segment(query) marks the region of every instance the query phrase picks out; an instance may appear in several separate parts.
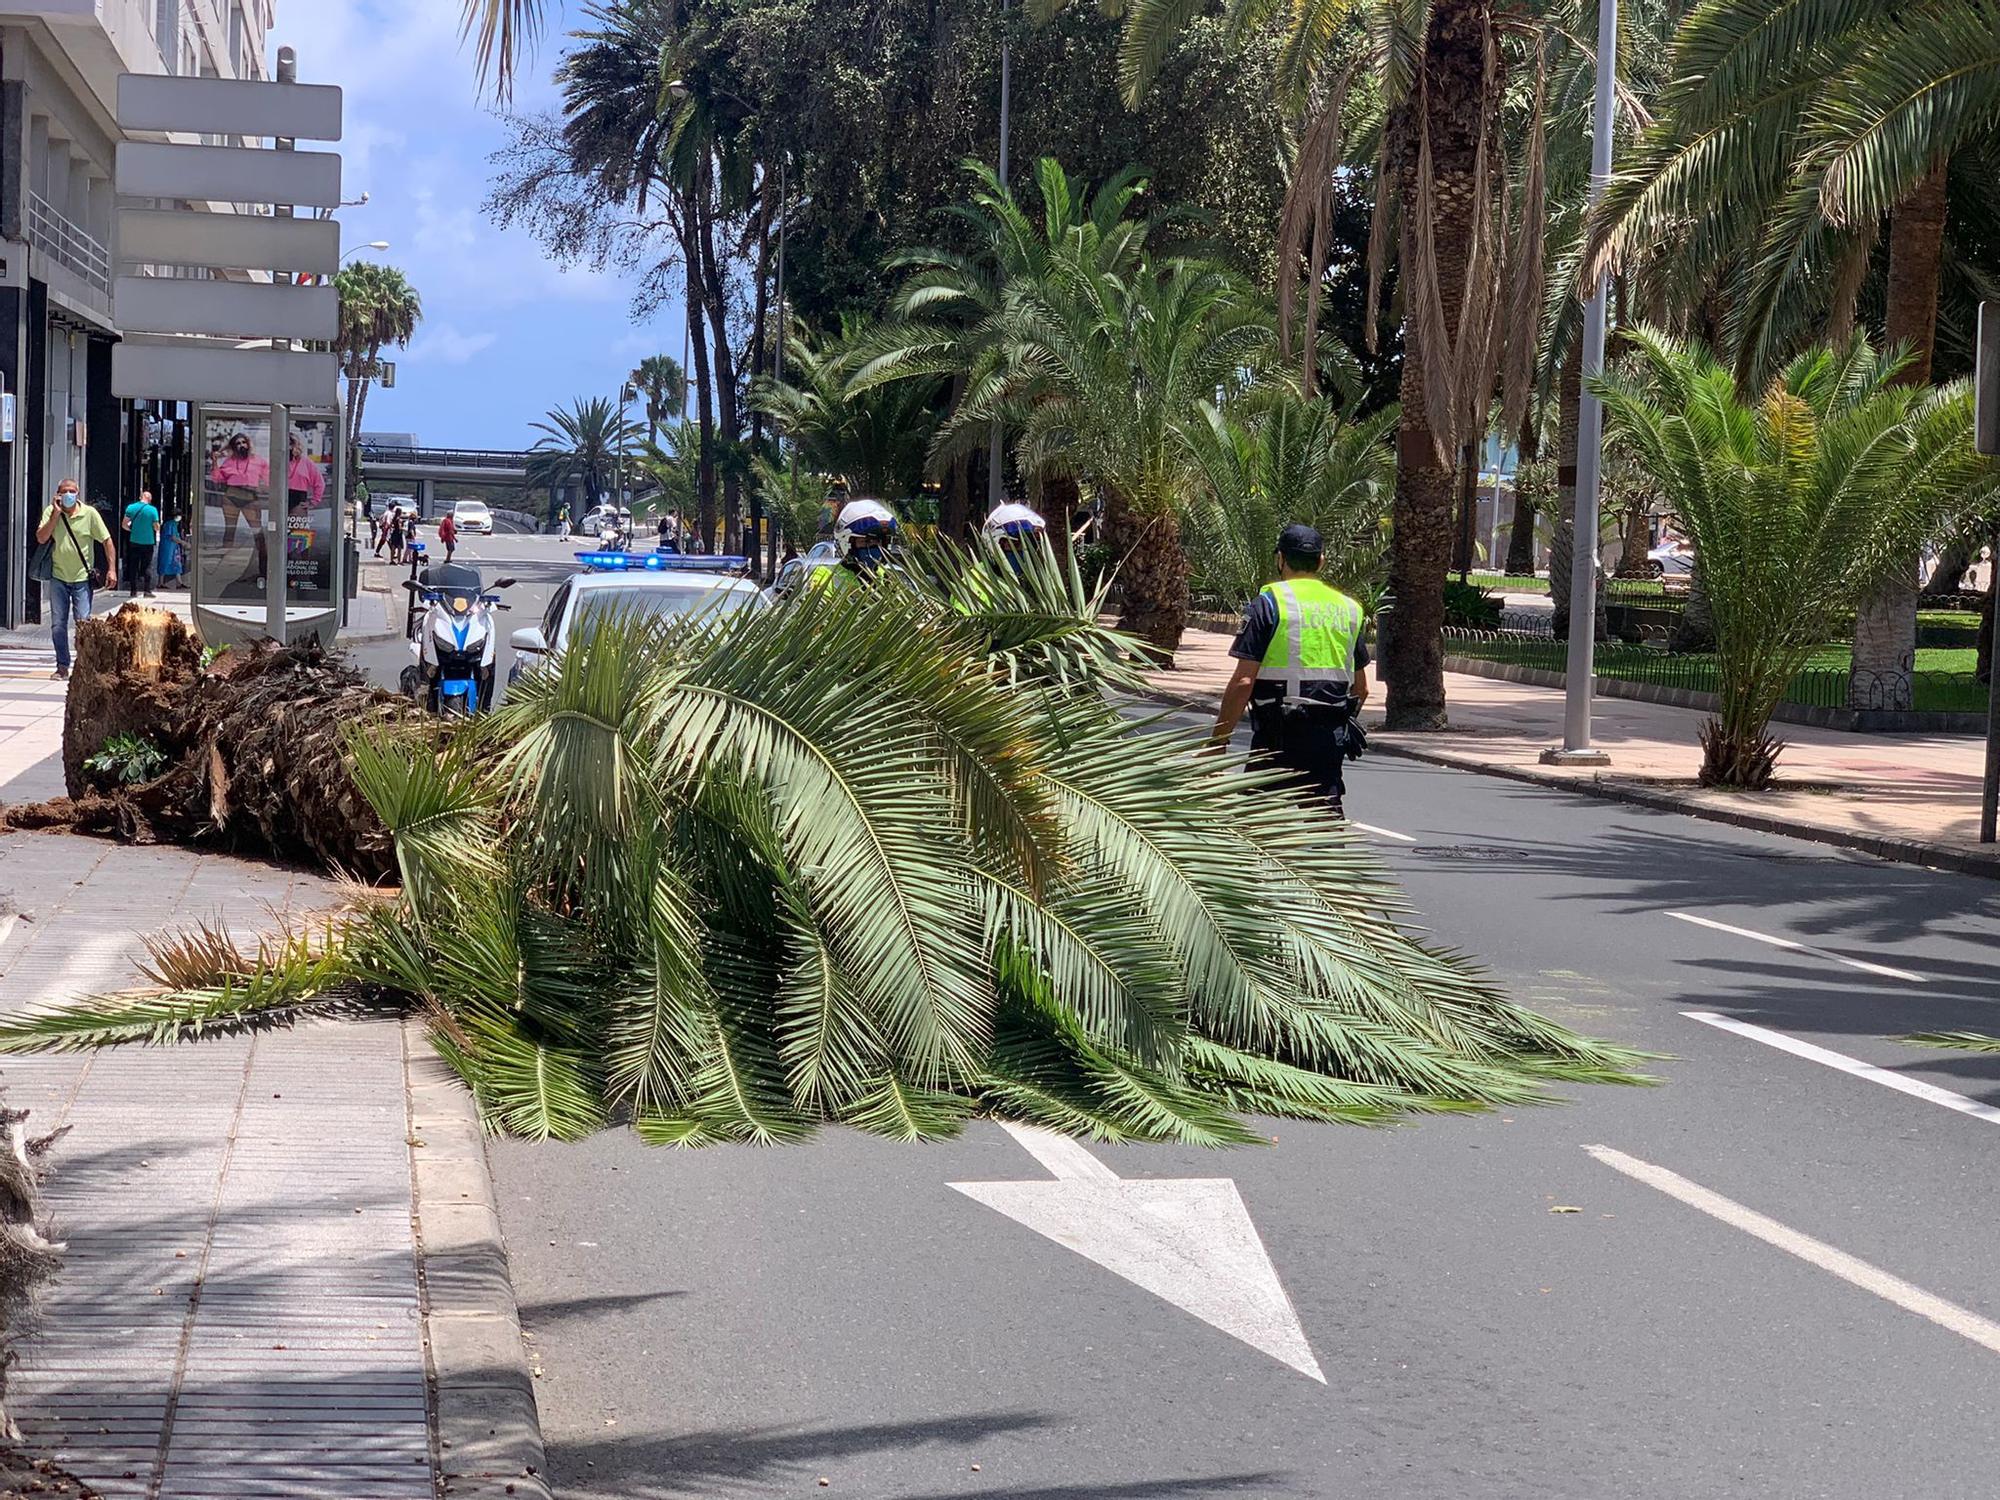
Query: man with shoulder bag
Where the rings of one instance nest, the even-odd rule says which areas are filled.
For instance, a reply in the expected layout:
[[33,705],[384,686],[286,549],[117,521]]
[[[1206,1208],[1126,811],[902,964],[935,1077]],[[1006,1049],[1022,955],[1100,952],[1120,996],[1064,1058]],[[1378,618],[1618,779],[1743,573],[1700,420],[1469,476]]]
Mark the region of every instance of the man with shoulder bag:
[[1367,744],[1357,714],[1368,693],[1369,652],[1363,639],[1364,611],[1356,601],[1318,579],[1324,548],[1319,532],[1305,525],[1290,525],[1279,535],[1276,552],[1278,580],[1265,586],[1246,611],[1244,626],[1230,649],[1236,668],[1223,696],[1212,737],[1226,746],[1247,706],[1253,715],[1252,769],[1275,766],[1289,773],[1288,782],[1339,817],[1344,813],[1343,761],[1358,758]]
[[[94,589],[117,587],[116,563],[110,531],[95,508],[82,506],[77,481],[65,478],[58,486],[55,498],[44,512],[35,534],[38,548],[31,562],[30,575],[43,583],[50,600],[51,633],[57,662],[56,677],[67,680],[71,663],[71,624],[90,618]],[[104,566],[93,566],[93,544],[103,552]]]

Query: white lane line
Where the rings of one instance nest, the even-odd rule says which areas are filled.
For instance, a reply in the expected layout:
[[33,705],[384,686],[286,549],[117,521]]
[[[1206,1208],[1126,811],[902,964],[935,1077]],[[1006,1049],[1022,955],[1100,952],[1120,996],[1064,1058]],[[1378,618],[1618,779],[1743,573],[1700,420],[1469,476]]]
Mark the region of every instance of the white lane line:
[[1924,1290],[1828,1244],[1793,1229],[1666,1169],[1599,1144],[1583,1148],[1599,1161],[1714,1218],[1739,1229],[1860,1288],[2000,1354],[2000,1324]]
[[18,914],[10,913],[0,917],[0,945],[4,945],[13,934],[18,924],[19,919]]
[[1708,1012],[1683,1011],[1685,1017],[1721,1029],[1946,1108],[2000,1125],[2000,1109],[1947,1089],[1900,1074],[1777,1031]]
[[1058,1180],[1069,1181],[1117,1182],[1121,1180],[1112,1170],[1076,1141],[1043,1128],[1002,1120],[1001,1126]]
[[1855,969],[1885,977],[1917,983],[1927,982],[1924,976],[1905,970],[1851,958],[1789,939],[1728,924],[1690,913],[1669,910],[1665,916],[1783,949],[1811,954]]
[[1419,842],[1415,837],[1389,829],[1366,823],[1353,820],[1349,820],[1351,826],[1360,830],[1393,840],[1411,844],[1415,844]]

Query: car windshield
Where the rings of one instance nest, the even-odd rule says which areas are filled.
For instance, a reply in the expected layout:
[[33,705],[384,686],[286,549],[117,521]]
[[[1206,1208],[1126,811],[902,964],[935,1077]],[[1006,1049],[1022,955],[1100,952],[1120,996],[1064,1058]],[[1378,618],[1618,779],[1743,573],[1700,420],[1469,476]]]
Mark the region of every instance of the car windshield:
[[709,587],[648,587],[632,586],[580,590],[571,629],[582,629],[611,618],[641,620],[691,615],[699,611],[730,612],[746,606],[756,595],[751,590],[726,590]]

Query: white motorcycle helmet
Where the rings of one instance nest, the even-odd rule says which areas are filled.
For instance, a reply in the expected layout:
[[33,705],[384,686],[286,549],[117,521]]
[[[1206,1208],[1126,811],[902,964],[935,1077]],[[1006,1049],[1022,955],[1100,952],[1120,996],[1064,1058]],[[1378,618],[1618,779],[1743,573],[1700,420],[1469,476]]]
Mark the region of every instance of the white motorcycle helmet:
[[1005,502],[995,507],[986,518],[982,530],[987,539],[1006,545],[1019,543],[1046,532],[1047,524],[1043,517],[1027,505],[1016,502]]
[[879,566],[887,549],[898,538],[899,528],[895,514],[881,501],[870,498],[849,500],[841,509],[835,527],[835,542],[843,560],[864,571]]

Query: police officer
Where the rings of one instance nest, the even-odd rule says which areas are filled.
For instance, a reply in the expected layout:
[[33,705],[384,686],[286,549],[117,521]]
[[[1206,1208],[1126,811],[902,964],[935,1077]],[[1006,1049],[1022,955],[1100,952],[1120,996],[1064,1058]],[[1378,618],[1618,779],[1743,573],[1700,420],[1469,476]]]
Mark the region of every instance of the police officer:
[[841,507],[834,531],[841,558],[836,566],[815,568],[808,578],[809,589],[829,588],[838,591],[872,581],[899,536],[899,525],[893,512],[883,502],[870,498],[851,499]]
[[1358,603],[1318,579],[1324,544],[1315,528],[1295,524],[1285,528],[1277,542],[1278,581],[1266,585],[1247,610],[1244,626],[1230,649],[1237,667],[1224,693],[1214,729],[1215,742],[1226,745],[1248,705],[1253,714],[1252,761],[1285,768],[1299,787],[1325,797],[1333,813],[1341,814],[1344,789],[1342,763],[1359,728],[1352,720],[1369,692],[1366,671],[1370,658],[1362,637],[1363,611]]

